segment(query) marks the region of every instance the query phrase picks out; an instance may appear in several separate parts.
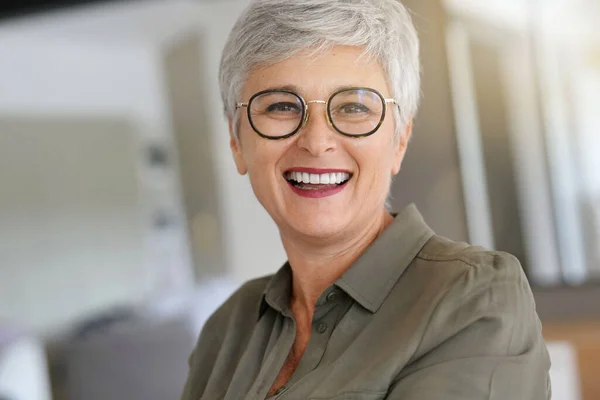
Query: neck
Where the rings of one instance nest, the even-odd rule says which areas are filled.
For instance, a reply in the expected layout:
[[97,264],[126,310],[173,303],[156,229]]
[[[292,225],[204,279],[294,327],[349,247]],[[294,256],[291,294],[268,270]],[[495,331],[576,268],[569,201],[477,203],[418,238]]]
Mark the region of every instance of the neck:
[[345,273],[382,231],[394,220],[387,210],[384,210],[366,225],[362,225],[360,231],[350,235],[342,240],[338,240],[323,244],[323,241],[309,241],[296,238],[291,238],[282,234],[282,240],[293,274],[293,282],[292,309],[295,314],[305,314],[303,320],[311,321],[316,301],[323,292]]

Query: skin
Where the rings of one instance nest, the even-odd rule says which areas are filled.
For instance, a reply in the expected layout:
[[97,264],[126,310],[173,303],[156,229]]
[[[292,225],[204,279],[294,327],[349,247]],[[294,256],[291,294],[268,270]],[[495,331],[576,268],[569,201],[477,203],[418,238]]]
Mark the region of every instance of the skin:
[[[315,304],[319,296],[343,274],[381,232],[392,222],[393,218],[385,208],[391,177],[399,172],[413,124],[406,126],[398,139],[394,138],[395,124],[392,112],[388,112],[382,125],[376,133],[366,138],[349,138],[338,133],[327,123],[324,104],[308,104],[309,121],[299,132],[289,138],[281,140],[269,140],[262,138],[253,131],[245,114],[239,117],[238,138],[233,135],[233,120],[229,119],[231,149],[238,173],[249,176],[254,193],[278,226],[282,242],[293,272],[293,292],[291,307],[297,326],[296,339],[287,361],[273,385],[269,396],[289,380],[308,344]],[[302,53],[278,63],[251,71],[242,91],[241,101],[246,101],[255,93],[262,90],[292,85],[306,101],[325,100],[338,88],[344,86],[360,86],[376,89],[386,98],[391,97],[383,70],[377,61],[360,59],[362,48],[336,45],[327,53],[315,59]],[[284,177],[284,172],[295,167],[347,169],[353,175],[344,190],[330,197],[314,199],[300,196],[292,191]]]

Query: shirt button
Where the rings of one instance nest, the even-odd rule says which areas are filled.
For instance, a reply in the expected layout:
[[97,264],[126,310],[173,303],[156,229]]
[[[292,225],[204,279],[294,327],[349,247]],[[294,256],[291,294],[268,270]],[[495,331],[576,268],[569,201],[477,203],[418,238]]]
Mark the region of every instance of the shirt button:
[[337,294],[336,292],[332,292],[328,294],[326,299],[328,302],[332,302],[336,300],[337,298]]
[[323,323],[319,323],[317,326],[317,332],[320,333],[324,333],[327,329],[327,324]]

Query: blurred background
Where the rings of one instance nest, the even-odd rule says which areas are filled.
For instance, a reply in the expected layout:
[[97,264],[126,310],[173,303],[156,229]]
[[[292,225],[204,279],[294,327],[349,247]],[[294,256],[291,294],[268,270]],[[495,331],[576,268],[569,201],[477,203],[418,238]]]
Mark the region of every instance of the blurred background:
[[[187,357],[206,317],[245,280],[277,271],[285,259],[276,227],[255,199],[247,179],[238,175],[231,159],[217,81],[218,61],[228,32],[248,0],[194,1],[87,1],[29,0],[0,7],[0,398],[4,400],[178,399],[187,373]],[[554,400],[600,400],[600,216],[600,4],[599,0],[403,0],[412,11],[422,41],[423,101],[402,171],[394,183],[392,206],[397,211],[413,201],[438,234],[515,254],[520,259],[532,285],[553,360]]]

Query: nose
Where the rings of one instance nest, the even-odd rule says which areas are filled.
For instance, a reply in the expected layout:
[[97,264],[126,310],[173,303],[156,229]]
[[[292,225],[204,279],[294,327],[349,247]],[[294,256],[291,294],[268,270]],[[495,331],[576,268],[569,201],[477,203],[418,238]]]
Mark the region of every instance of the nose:
[[326,104],[326,102],[317,100],[306,103],[315,105],[307,108],[307,118],[306,122],[299,133],[297,144],[301,149],[305,150],[314,156],[318,156],[324,153],[330,152],[334,150],[336,146],[336,136],[332,127],[330,126],[326,117],[324,106],[317,106],[317,104]]

